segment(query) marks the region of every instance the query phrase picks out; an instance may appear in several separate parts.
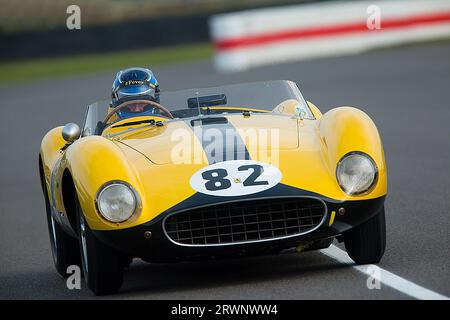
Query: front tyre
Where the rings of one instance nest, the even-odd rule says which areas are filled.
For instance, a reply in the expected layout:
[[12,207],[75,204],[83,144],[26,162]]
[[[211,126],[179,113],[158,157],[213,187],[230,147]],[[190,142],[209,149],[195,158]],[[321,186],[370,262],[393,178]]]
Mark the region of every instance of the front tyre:
[[58,273],[64,278],[68,278],[67,268],[72,265],[76,265],[79,266],[81,262],[79,252],[80,252],[77,240],[66,233],[56,221],[52,214],[52,210],[49,201],[45,181],[42,185],[45,199],[46,213],[48,227],[51,247],[52,255],[55,267]]
[[86,222],[77,198],[76,203],[79,236],[79,240],[84,277],[86,281],[88,288],[92,290],[95,295],[103,295],[115,293],[119,290],[123,282],[123,272],[122,261],[120,253],[98,240],[93,233]]
[[357,264],[371,264],[378,263],[381,259],[384,253],[386,244],[386,237],[385,214],[384,205],[376,215],[357,227],[344,234],[344,241],[346,250],[351,259]]

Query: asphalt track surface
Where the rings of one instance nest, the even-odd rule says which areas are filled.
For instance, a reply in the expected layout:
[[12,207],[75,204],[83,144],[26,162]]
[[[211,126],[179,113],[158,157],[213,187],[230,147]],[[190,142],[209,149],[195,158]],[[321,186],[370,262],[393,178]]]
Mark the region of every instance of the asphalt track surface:
[[[217,75],[209,61],[167,66],[154,69],[164,90],[269,79],[290,79],[298,82],[306,97],[325,112],[335,106],[348,105],[360,107],[370,115],[377,125],[383,139],[388,167],[389,193],[386,203],[387,241],[386,253],[379,266],[403,278],[446,296],[450,295],[450,44],[437,44],[393,49],[358,55],[308,61],[265,67],[230,75]],[[81,123],[87,104],[95,100],[107,98],[114,72],[100,74],[34,82],[0,87],[0,135],[1,139],[0,194],[0,299],[85,299],[96,298],[83,284],[82,290],[68,290],[63,279],[57,274],[53,266],[45,217],[44,203],[38,181],[37,156],[41,139],[50,128],[69,122]],[[380,290],[366,288],[367,276],[319,252],[310,252],[221,261],[170,264],[148,264],[135,260],[126,274],[121,292],[108,298],[186,299],[410,299],[408,295],[383,285]]]

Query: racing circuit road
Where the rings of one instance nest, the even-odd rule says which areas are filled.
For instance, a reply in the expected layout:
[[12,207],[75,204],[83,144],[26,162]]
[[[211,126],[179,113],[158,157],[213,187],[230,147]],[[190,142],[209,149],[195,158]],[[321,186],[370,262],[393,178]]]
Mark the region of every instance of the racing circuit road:
[[[307,99],[314,102],[324,112],[335,106],[350,105],[360,107],[370,115],[377,125],[383,139],[388,166],[389,190],[386,206],[387,232],[387,247],[385,255],[379,266],[406,280],[448,297],[450,291],[450,43],[397,48],[358,55],[285,64],[261,68],[237,74],[221,75],[215,73],[209,61],[153,68],[164,90],[268,79],[290,79],[298,82]],[[83,286],[82,290],[68,290],[63,279],[56,273],[52,261],[43,201],[38,179],[37,158],[40,141],[49,129],[68,122],[81,124],[86,105],[91,101],[108,98],[114,72],[101,74],[35,82],[0,87],[0,135],[1,139],[0,196],[0,298],[67,299],[94,298],[93,294]],[[185,299],[407,299],[412,297],[383,283],[380,290],[367,288],[367,276],[348,264],[342,263],[319,252],[309,252],[301,254],[287,254],[234,260],[169,264],[145,264],[136,259],[126,274],[121,292],[109,298]]]

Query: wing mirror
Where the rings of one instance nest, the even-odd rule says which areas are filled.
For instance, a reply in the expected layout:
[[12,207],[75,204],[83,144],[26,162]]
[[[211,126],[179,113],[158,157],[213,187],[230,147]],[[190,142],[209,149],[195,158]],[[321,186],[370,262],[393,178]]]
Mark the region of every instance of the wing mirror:
[[81,133],[80,127],[77,124],[73,123],[69,123],[65,125],[62,130],[62,136],[65,141],[69,143],[71,143],[80,137]]

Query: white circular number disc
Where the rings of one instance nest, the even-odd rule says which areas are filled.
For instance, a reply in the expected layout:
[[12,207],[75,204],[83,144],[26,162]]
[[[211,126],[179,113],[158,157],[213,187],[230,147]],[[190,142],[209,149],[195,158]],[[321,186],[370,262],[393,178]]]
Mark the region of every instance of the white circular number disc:
[[233,160],[213,164],[199,170],[190,178],[190,184],[193,189],[201,193],[210,195],[227,197],[232,196],[239,196],[257,193],[272,188],[281,181],[282,175],[279,169],[272,165],[266,163],[250,160]]

